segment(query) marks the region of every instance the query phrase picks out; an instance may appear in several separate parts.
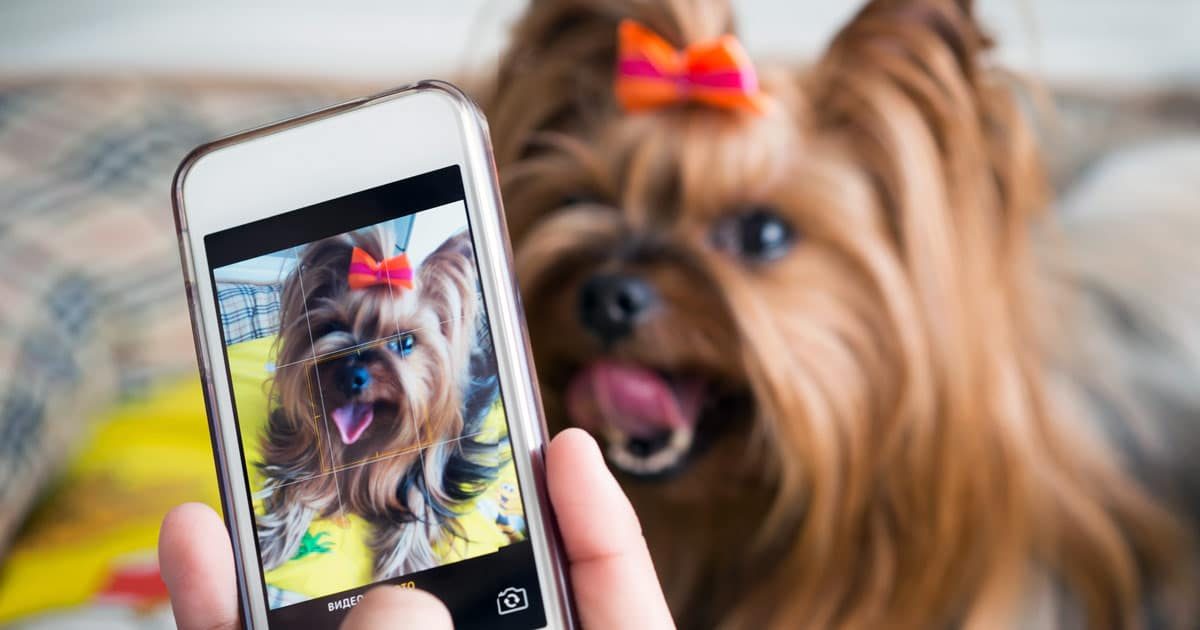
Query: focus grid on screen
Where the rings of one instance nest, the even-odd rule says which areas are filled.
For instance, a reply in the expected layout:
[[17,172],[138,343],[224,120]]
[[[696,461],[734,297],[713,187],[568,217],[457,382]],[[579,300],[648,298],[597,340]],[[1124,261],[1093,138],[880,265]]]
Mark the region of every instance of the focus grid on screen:
[[[339,379],[338,368],[355,359],[386,351],[394,344],[399,348],[428,333],[435,336],[438,326],[452,326],[461,322],[461,318],[439,321],[433,326],[417,327],[404,323],[401,317],[395,317],[395,332],[380,330],[378,336],[333,349],[318,350],[311,323],[313,316],[304,303],[304,325],[310,339],[305,357],[289,363],[269,365],[279,379],[291,376],[304,379],[305,397],[319,442],[317,451],[322,462],[319,471],[312,471],[309,477],[292,479],[291,483],[326,474],[337,472],[410,451],[419,451],[434,445],[478,436],[482,430],[458,434],[452,437],[442,436],[437,425],[430,427],[430,423],[443,423],[446,418],[428,417],[411,409],[406,415],[417,424],[418,442],[395,450],[360,453],[361,457],[333,462],[331,453],[323,445],[332,445],[336,439],[347,440],[337,423],[330,424],[330,418],[337,410],[324,394],[324,385],[331,383],[336,386]],[[426,210],[420,213],[422,219],[430,219],[429,213],[456,216],[464,222],[459,227],[465,228],[465,211],[458,203],[440,208]],[[283,252],[281,270],[295,271],[300,247]],[[235,284],[238,264],[218,270],[217,284]],[[477,295],[477,307],[481,314],[481,329],[486,329],[486,320],[482,315],[483,304],[481,296]],[[385,285],[388,300],[396,300],[398,292]],[[321,373],[323,367],[333,367],[331,376],[322,380]],[[414,216],[409,214],[409,226]],[[250,265],[254,269],[262,266]]]
[[257,546],[272,627],[334,627],[368,586],[383,581],[427,589],[447,602],[457,627],[534,628],[545,624],[525,513],[508,436],[508,426],[459,169],[449,167],[205,236],[205,240],[228,370],[248,492],[252,497]]

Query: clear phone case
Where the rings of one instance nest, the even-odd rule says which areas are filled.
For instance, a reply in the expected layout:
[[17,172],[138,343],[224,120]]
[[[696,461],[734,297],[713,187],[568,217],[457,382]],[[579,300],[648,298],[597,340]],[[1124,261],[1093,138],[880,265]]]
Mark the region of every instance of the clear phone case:
[[222,348],[210,347],[209,319],[197,294],[197,278],[210,270],[198,268],[192,245],[183,184],[196,160],[219,149],[388,101],[427,91],[438,91],[454,102],[466,139],[463,179],[471,218],[481,282],[497,351],[504,404],[513,406],[508,415],[514,455],[527,463],[528,476],[522,476],[522,489],[537,500],[525,499],[526,518],[537,523],[538,540],[533,540],[538,574],[545,604],[548,628],[575,628],[564,564],[546,490],[544,456],[547,432],[537,389],[525,323],[513,269],[511,248],[504,225],[503,209],[486,123],[480,111],[460,89],[441,81],[427,81],[344,103],[298,117],[243,132],[198,147],[183,160],[172,183],[172,200],[187,295],[226,522],[233,538],[244,627],[265,627],[265,610],[254,605],[263,598],[253,596],[258,584],[249,584],[243,567],[246,554],[259,561],[254,541],[239,540],[233,520],[250,512],[251,505],[233,505],[230,483],[240,483],[241,456],[235,462],[229,454],[237,451],[236,436],[224,435],[217,417],[216,378],[226,378]]

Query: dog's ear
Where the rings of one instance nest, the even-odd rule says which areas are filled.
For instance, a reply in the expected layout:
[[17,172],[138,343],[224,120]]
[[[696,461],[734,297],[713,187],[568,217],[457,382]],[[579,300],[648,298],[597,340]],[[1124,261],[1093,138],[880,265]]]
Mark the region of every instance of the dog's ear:
[[[478,282],[470,235],[466,230],[450,237],[421,263],[417,273],[416,286],[421,304],[428,304],[435,310],[442,325],[442,332],[454,347],[470,341],[468,330],[473,333],[479,311]],[[470,346],[462,346],[468,351]]]
[[[1044,203],[1044,184],[1031,125],[1014,97],[1015,84],[990,65],[986,53],[993,44],[975,17],[972,0],[875,0],[866,5],[834,39],[824,57],[813,67],[807,88],[818,127],[845,133],[876,181],[896,188],[883,197],[896,206],[912,195],[914,177],[930,177],[930,184],[947,189],[949,209],[973,208],[1019,237],[1020,222],[1036,213]],[[925,210],[915,206],[910,209],[930,216],[932,199],[925,198]],[[905,166],[922,163],[921,174]]]
[[931,87],[949,91],[959,82],[975,83],[979,75],[982,53],[991,48],[992,42],[975,18],[973,0],[873,0],[866,5],[836,36],[818,67],[818,77],[837,83],[839,77],[859,77],[871,72],[891,72],[899,84],[910,84],[931,80]]
[[313,338],[309,326],[319,329],[315,334],[319,336],[340,317],[339,298],[348,291],[348,271],[353,246],[349,237],[343,235],[317,241],[299,249],[296,264],[283,282],[280,304],[279,332],[276,347],[276,364],[286,365],[311,358],[313,351]]
[[493,130],[497,162],[503,166],[524,156],[537,141],[537,133],[547,131],[577,132],[590,123],[602,121],[617,112],[613,89],[616,61],[618,24],[626,17],[639,21],[679,48],[695,41],[714,38],[732,29],[732,16],[727,0],[535,0],[513,29],[510,46],[502,58],[494,85],[482,99]]
[[871,0],[853,17],[839,35],[839,39],[850,37],[850,33],[865,34],[857,30],[872,24],[876,27],[885,24],[894,27],[920,27],[934,34],[953,49],[964,57],[990,47],[992,42],[984,33],[976,15],[974,0]]

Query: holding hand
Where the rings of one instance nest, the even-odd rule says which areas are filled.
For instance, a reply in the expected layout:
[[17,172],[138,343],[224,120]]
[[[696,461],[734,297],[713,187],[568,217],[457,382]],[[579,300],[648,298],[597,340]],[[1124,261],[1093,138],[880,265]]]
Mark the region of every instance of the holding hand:
[[[607,468],[595,441],[582,430],[569,429],[556,436],[548,448],[547,461],[549,491],[565,547],[578,616],[585,629],[665,629],[674,627],[634,510]],[[180,630],[231,630],[239,627],[236,581],[231,544],[221,518],[206,505],[186,504],[173,509],[164,520],[159,542],[160,565]],[[423,591],[386,586],[372,589],[344,620],[343,630],[376,630],[395,628],[452,629],[450,613],[437,598]]]

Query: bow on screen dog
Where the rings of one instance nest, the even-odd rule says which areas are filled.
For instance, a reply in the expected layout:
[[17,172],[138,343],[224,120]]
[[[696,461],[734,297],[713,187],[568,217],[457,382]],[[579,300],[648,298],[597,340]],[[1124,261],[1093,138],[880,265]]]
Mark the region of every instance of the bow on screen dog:
[[731,8],[721,0],[540,0],[517,23],[494,85],[485,96],[545,403],[553,427],[577,425],[596,434],[634,502],[675,614],[683,627],[802,628],[1195,627],[1194,530],[1187,507],[1198,505],[1197,474],[1198,223],[1193,214],[1082,218],[1061,227],[1051,214],[1035,139],[1005,75],[986,60],[990,45],[967,0],[878,0],[865,5],[811,66],[754,66],[733,36]]
[[315,242],[301,250],[298,265],[285,282],[272,399],[274,406],[263,443],[261,471],[266,477],[258,533],[264,566],[269,570],[294,556],[312,519],[357,514],[373,524],[372,548],[378,580],[437,565],[434,544],[457,533],[452,524],[456,509],[479,494],[495,474],[495,469],[481,463],[495,446],[472,439],[499,391],[490,340],[480,333],[481,312],[474,259],[467,233],[452,236],[413,271],[403,257],[386,258],[395,241],[387,230],[376,228]]

